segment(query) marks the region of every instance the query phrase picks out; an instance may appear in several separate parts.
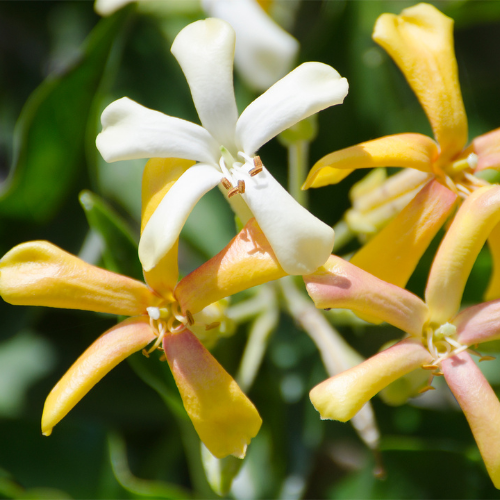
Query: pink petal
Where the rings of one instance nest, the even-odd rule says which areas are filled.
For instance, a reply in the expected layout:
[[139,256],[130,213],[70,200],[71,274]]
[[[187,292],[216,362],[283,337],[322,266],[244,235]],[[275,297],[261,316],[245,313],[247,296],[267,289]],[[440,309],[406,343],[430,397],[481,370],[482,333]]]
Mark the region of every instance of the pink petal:
[[498,169],[500,166],[500,128],[478,137],[473,140],[473,145],[474,151],[478,156],[478,164],[475,171],[483,170],[489,168],[494,168]]
[[317,308],[341,308],[350,309],[365,320],[373,322],[380,322],[385,321],[411,334],[420,336],[428,313],[427,307],[421,299],[404,289],[381,280],[362,270],[339,257],[332,255],[327,262],[314,273],[304,277],[307,290]]
[[450,388],[461,407],[467,419],[489,474],[496,488],[500,489],[500,403],[493,390],[479,369],[474,363],[468,353],[463,352],[442,362],[442,370]]
[[476,305],[465,309],[457,315],[452,322],[457,328],[458,340],[462,343],[468,345],[491,341],[500,338],[500,299]]

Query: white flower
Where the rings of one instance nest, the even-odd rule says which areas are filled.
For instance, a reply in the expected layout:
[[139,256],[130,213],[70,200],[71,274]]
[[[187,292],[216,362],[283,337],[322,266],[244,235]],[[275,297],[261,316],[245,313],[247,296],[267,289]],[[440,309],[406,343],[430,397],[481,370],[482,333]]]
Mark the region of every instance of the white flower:
[[[185,8],[188,12],[193,10],[197,2],[210,17],[217,17],[229,23],[237,33],[235,60],[236,69],[248,85],[258,90],[266,89],[287,73],[295,61],[299,48],[297,40],[273,21],[256,0],[193,0],[141,0],[136,0],[144,12],[160,15],[172,14],[169,9],[180,9]],[[95,0],[95,11],[102,16],[110,15],[133,0]]]
[[107,106],[102,115],[103,130],[97,138],[97,147],[106,161],[161,157],[183,158],[199,162],[184,173],[166,195],[144,229],[139,247],[139,256],[146,271],[152,269],[174,244],[189,214],[199,199],[220,182],[237,198],[249,216],[254,216],[269,242],[281,266],[288,274],[309,274],[323,264],[331,254],[334,237],[333,230],[300,206],[255,158],[255,152],[273,137],[303,119],[329,106],[341,103],[348,90],[348,82],[329,66],[314,62],[303,64],[283,78],[248,106],[238,118],[233,86],[233,63],[235,33],[227,23],[218,19],[209,19],[191,24],[179,32],[171,48],[187,79],[202,126],[146,108],[127,98],[120,99]]

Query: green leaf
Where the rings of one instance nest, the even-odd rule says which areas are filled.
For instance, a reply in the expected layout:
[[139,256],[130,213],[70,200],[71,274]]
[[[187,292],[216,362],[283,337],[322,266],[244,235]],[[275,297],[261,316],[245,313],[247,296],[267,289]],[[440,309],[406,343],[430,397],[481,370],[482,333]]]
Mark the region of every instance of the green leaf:
[[178,486],[161,481],[146,480],[135,477],[132,473],[129,468],[124,440],[118,435],[111,432],[108,436],[108,444],[110,459],[114,475],[118,482],[127,490],[131,492],[142,496],[158,498],[184,499],[191,498],[191,495],[186,491]]
[[78,60],[62,74],[51,75],[34,91],[26,103],[17,122],[14,137],[13,163],[8,177],[0,187],[0,214],[14,218],[38,222],[46,221],[55,213],[63,201],[80,169],[84,168],[84,147],[87,124],[95,97],[103,79],[110,54],[130,12],[126,9],[115,15],[101,21],[88,37]]
[[79,199],[91,228],[101,236],[105,243],[105,247],[103,253],[104,262],[107,269],[138,279],[143,279],[143,274],[137,251],[137,244],[133,236],[131,231],[121,217],[104,202],[100,197],[93,193],[86,190],[80,194]]

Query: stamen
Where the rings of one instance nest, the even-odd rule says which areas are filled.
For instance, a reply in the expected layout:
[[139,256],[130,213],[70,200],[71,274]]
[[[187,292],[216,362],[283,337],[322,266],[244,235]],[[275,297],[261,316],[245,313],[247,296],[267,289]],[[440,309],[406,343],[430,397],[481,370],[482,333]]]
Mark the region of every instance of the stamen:
[[240,194],[244,194],[245,192],[245,182],[243,180],[239,180],[237,185],[238,191]]
[[159,359],[160,362],[165,362],[167,359],[165,354],[162,354]]
[[426,370],[435,370],[439,368],[439,366],[434,364],[429,364],[427,365],[423,365],[420,367]]
[[222,178],[221,182],[225,189],[228,190],[232,188],[232,185],[229,180],[225,177],[223,178]]
[[249,172],[250,176],[252,176],[252,177],[262,172],[263,168],[263,164],[259,156],[255,156],[253,160],[255,166]]
[[445,374],[441,371],[435,371],[437,372],[433,372],[432,375],[437,376],[442,376]]
[[219,327],[221,323],[219,322],[212,322],[214,323],[207,324],[205,327],[205,329],[206,331]]
[[145,348],[142,350],[142,354],[147,358],[149,358],[149,353]]
[[474,171],[477,166],[478,162],[478,158],[477,154],[474,153],[470,153],[466,160],[467,162],[469,167]]
[[488,356],[482,356],[479,360],[479,362],[486,361],[491,361],[497,359],[493,356],[486,355]]
[[193,324],[194,326],[195,322],[194,318],[192,314],[189,310],[186,310],[186,317],[188,325],[192,326]]
[[240,193],[239,188],[240,187],[233,187],[233,188],[229,190],[227,195],[229,199],[230,198]]
[[150,319],[155,320],[159,320],[160,318],[160,309],[157,307],[148,307],[147,310]]
[[419,394],[422,394],[430,390],[435,390],[435,388],[433,386],[429,385],[427,386],[426,386],[418,391]]

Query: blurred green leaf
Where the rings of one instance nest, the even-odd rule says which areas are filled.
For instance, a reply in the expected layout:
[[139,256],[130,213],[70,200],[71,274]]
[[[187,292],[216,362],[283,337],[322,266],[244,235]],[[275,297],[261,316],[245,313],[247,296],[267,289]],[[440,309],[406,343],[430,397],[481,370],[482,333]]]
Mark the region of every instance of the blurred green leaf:
[[111,464],[116,479],[125,489],[131,492],[142,496],[158,498],[181,499],[191,498],[191,495],[185,490],[177,486],[161,481],[146,480],[135,477],[132,473],[129,468],[124,440],[117,433],[110,433],[108,436],[108,445]]
[[243,463],[243,460],[230,455],[222,459],[218,459],[212,455],[208,449],[201,442],[201,451],[202,461],[208,481],[214,491],[221,496],[225,496],[230,491],[233,480],[238,474]]
[[111,17],[102,20],[91,33],[82,49],[81,54],[77,61],[63,73],[50,76],[34,91],[23,108],[15,129],[14,142],[14,158],[9,175],[1,187],[0,214],[15,218],[40,222],[49,219],[59,207],[79,170],[83,167],[84,143],[90,109],[103,79],[108,58],[130,12],[126,9]]
[[99,234],[105,242],[105,246],[103,252],[103,257],[106,268],[112,271],[124,274],[131,277],[142,280],[143,276],[142,267],[138,258],[137,244],[131,231],[123,219],[97,195],[87,190],[80,194],[79,199],[91,228]]
[[25,404],[26,394],[30,386],[50,371],[54,364],[55,358],[54,350],[48,341],[30,331],[22,331],[6,341],[0,343],[0,415],[11,417],[19,415]]

